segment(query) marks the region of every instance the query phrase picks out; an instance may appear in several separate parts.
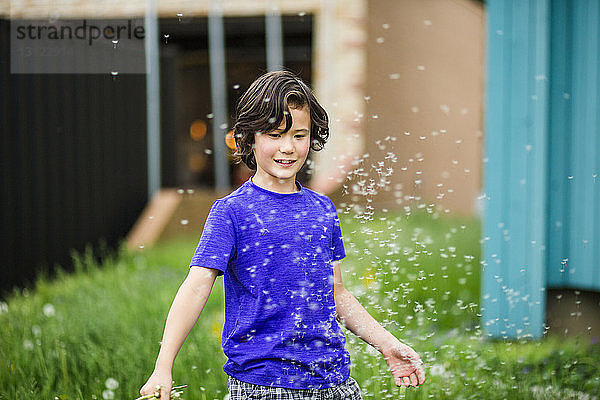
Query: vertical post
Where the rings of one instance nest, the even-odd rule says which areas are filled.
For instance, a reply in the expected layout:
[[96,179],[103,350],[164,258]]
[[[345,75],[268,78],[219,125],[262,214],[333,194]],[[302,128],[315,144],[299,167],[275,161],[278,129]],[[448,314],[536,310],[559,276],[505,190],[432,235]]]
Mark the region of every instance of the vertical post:
[[148,199],[150,200],[155,192],[159,190],[161,185],[160,167],[161,163],[160,144],[160,92],[159,59],[158,23],[157,16],[157,0],[146,0],[145,31],[146,84],[147,122],[147,161]]
[[283,68],[283,39],[281,17],[280,8],[273,2],[269,2],[269,10],[267,10],[265,22],[266,42],[267,67],[268,71],[274,71]]
[[484,328],[489,336],[506,338],[541,337],[544,332],[546,269],[547,217],[548,117],[550,18],[550,0],[508,1],[488,1],[488,84],[487,91],[485,187],[486,199],[484,226],[484,272],[482,276],[482,297],[481,306]]
[[213,116],[213,127],[212,131],[214,148],[215,188],[218,191],[226,191],[230,189],[229,166],[225,141],[225,134],[228,124],[228,113],[226,83],[225,54],[225,44],[222,11],[218,1],[212,0],[210,4],[208,20],[209,36],[209,54],[211,89],[211,97]]

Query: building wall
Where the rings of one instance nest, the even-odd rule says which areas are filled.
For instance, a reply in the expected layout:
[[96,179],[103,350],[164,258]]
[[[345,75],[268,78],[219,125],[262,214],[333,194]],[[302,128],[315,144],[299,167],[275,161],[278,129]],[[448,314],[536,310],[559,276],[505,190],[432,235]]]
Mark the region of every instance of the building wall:
[[32,284],[40,268],[51,272],[57,263],[68,269],[71,264],[71,250],[83,252],[88,244],[96,246],[103,240],[109,247],[114,247],[124,237],[142,208],[147,197],[146,170],[146,140],[144,76],[131,74],[118,76],[83,74],[10,74],[9,21],[0,19],[0,155],[2,162],[0,177],[0,224],[2,264],[0,271],[0,297],[14,285]]
[[[597,293],[600,289],[600,272],[597,266],[600,259],[599,224],[600,183],[598,179],[600,146],[598,121],[600,117],[599,32],[600,0],[580,0],[510,1],[488,1],[487,49],[486,148],[484,237],[481,311],[482,323],[489,336],[506,338],[541,337],[549,330],[584,324],[590,336],[598,332],[595,315],[599,314]],[[575,325],[573,316],[580,320]]]
[[[377,196],[373,198],[373,204],[383,206],[407,205],[413,202],[428,205],[434,203],[444,212],[471,214],[477,211],[476,201],[481,189],[482,106],[483,102],[484,11],[482,3],[469,0],[444,1],[430,0],[409,0],[393,2],[382,0],[370,0],[368,4],[368,31],[366,84],[365,97],[366,111],[363,117],[366,157],[361,165],[368,174],[368,179],[374,179]],[[380,174],[372,167],[385,163]],[[389,177],[383,176],[389,167],[394,169]],[[395,164],[387,153],[393,153],[397,158]],[[389,181],[383,186],[377,186],[382,179]],[[348,188],[351,193],[355,178]]]

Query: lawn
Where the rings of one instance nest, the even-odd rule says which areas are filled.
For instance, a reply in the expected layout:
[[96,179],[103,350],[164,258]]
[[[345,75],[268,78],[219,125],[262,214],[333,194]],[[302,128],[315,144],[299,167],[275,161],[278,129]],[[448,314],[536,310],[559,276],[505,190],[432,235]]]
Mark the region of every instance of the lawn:
[[[589,345],[589,340],[548,337],[537,341],[502,341],[489,339],[481,329],[479,317],[480,263],[479,221],[475,219],[439,217],[434,213],[357,215],[341,212],[342,228],[348,257],[341,262],[345,284],[369,311],[389,330],[420,353],[427,367],[427,382],[419,388],[403,389],[394,386],[383,358],[347,331],[348,346],[353,362],[352,376],[360,383],[365,399],[514,399],[592,399],[600,393],[600,345]],[[34,289],[15,292],[6,303],[0,303],[0,399],[134,399],[152,370],[169,306],[188,269],[188,263],[197,242],[195,238],[184,238],[135,253],[123,251],[107,256],[99,266],[89,252],[75,257],[75,273],[61,273],[52,280],[40,277]],[[219,278],[203,314],[187,339],[175,363],[173,374],[176,384],[188,384],[183,397],[187,399],[223,399],[226,394],[226,377],[221,369],[225,359],[220,346],[220,337],[223,321],[223,280]]]

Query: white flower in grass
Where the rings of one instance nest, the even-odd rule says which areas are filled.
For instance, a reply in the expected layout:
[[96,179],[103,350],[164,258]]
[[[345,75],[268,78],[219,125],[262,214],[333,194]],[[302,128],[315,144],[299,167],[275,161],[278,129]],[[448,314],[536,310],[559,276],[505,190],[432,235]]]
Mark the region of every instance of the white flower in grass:
[[53,317],[56,313],[55,309],[53,305],[49,303],[48,303],[43,306],[43,314],[47,317]]
[[33,350],[34,344],[33,346],[33,342],[27,339],[26,338],[23,342],[24,349],[27,350]]
[[108,389],[102,392],[102,395],[103,399],[107,400],[111,400],[114,399],[114,393],[112,390]]
[[41,328],[37,325],[33,325],[31,328],[32,332],[34,335],[35,336],[40,336],[41,334]]
[[106,388],[110,390],[114,390],[118,388],[119,385],[118,381],[111,377],[112,378],[108,378],[105,383]]

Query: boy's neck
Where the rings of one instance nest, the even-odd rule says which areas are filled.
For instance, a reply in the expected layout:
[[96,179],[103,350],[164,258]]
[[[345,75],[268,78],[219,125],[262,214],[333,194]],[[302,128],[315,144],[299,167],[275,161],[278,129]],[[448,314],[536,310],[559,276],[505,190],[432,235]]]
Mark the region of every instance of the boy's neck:
[[262,188],[273,192],[285,194],[291,193],[295,193],[299,191],[296,185],[295,177],[288,179],[280,179],[276,178],[270,179],[266,179],[262,177],[258,174],[255,174],[251,179],[254,184]]

